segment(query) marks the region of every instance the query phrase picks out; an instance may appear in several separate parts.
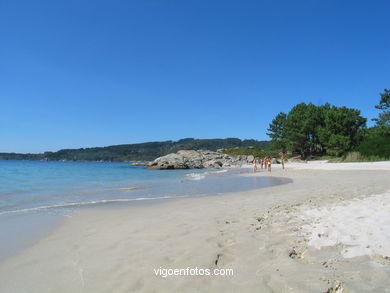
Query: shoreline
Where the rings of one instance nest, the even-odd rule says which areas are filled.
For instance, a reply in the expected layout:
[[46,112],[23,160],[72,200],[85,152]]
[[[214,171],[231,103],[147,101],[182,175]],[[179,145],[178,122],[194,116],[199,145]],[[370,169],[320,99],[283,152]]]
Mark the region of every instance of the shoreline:
[[[341,204],[354,198],[386,193],[390,188],[390,163],[379,163],[368,163],[371,167],[354,163],[356,170],[345,170],[352,167],[343,163],[325,164],[286,164],[286,172],[275,166],[270,176],[292,178],[292,183],[230,194],[180,199],[148,206],[128,207],[122,209],[98,208],[83,211],[66,220],[54,231],[31,247],[0,263],[0,290],[7,292],[26,292],[30,291],[53,292],[192,292],[196,289],[202,292],[230,292],[259,290],[263,292],[279,292],[287,290],[291,292],[324,292],[336,281],[352,291],[361,285],[356,276],[365,275],[365,286],[373,286],[377,289],[390,287],[389,281],[385,277],[389,270],[388,260],[364,256],[345,260],[336,248],[315,249],[307,247],[308,252],[303,258],[296,241],[304,241],[301,236],[290,231],[286,224],[295,206]],[[208,268],[231,268],[236,271],[233,277],[187,276],[162,278],[154,275],[153,269],[161,267],[176,268],[197,267]],[[338,259],[326,267],[316,259]],[[268,172],[243,174],[240,176],[269,176]],[[354,265],[359,268],[359,273],[353,270]],[[23,275],[23,282],[17,281]],[[372,262],[378,267],[372,268]]]
[[[132,191],[131,197],[122,196],[119,194],[113,197],[109,195],[102,199],[87,199],[79,202],[75,201],[73,202],[55,203],[22,208],[11,210],[5,210],[0,212],[0,231],[8,237],[0,239],[0,263],[5,260],[34,245],[41,239],[49,236],[51,232],[56,230],[67,217],[71,217],[80,212],[91,209],[107,210],[114,209],[125,209],[131,207],[157,205],[167,202],[194,197],[221,196],[228,193],[268,187],[268,185],[287,184],[288,180],[273,177],[271,181],[265,180],[259,181],[248,177],[236,176],[239,174],[250,172],[250,168],[247,166],[243,168],[233,168],[218,170],[194,170],[190,173],[183,173],[181,169],[178,173],[182,176],[177,177],[176,188],[173,184],[170,190],[160,184],[159,195],[150,193],[135,195],[133,191],[143,190],[148,191],[147,187],[120,187],[107,189],[107,192],[120,190],[122,192]],[[222,184],[213,186],[210,182]],[[188,194],[182,193],[174,194],[180,190]],[[185,187],[181,186],[183,182],[187,182]],[[163,173],[176,171],[159,171]],[[226,191],[232,188],[237,191]],[[199,186],[203,184],[203,188]]]

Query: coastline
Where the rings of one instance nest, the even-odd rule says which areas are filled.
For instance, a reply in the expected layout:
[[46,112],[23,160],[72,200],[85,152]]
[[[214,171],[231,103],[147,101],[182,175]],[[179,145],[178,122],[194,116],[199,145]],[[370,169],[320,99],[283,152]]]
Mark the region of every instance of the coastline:
[[[102,181],[98,185],[90,184],[91,178],[85,176],[85,169],[96,171],[97,164],[91,163],[83,165],[81,170],[78,163],[70,163],[64,168],[61,163],[51,165],[51,170],[55,169],[57,174],[69,169],[73,171],[70,182],[65,185],[60,179],[55,182],[45,182],[46,163],[41,164],[39,162],[25,165],[31,173],[43,174],[25,186],[24,192],[9,193],[5,192],[1,195],[0,224],[0,233],[7,236],[0,238],[0,263],[6,259],[33,245],[56,229],[61,222],[79,212],[88,209],[101,208],[117,209],[132,206],[152,205],[181,198],[198,197],[210,195],[219,196],[229,192],[237,192],[259,188],[263,188],[271,185],[288,183],[288,179],[273,177],[271,179],[237,176],[237,173],[249,173],[250,169],[235,168],[218,170],[189,170],[157,171],[140,168],[123,167],[123,164],[106,164],[102,167],[98,165],[98,170],[103,170],[104,177],[97,171]],[[113,177],[105,168],[111,168],[116,172],[115,181],[111,181],[105,176],[109,175]],[[3,190],[13,190],[13,183],[3,186]],[[77,186],[77,178],[83,178],[83,185]],[[16,166],[20,172],[24,172],[24,167]],[[58,178],[65,178],[70,174],[63,174]],[[13,168],[12,164],[5,167]],[[33,188],[39,188],[36,193]],[[118,181],[118,174],[122,179]],[[143,176],[145,180],[138,180]],[[45,190],[40,186],[45,186]]]
[[[179,199],[156,205],[131,207],[121,209],[97,208],[80,212],[68,219],[47,237],[40,240],[33,246],[0,263],[0,291],[11,292],[209,292],[259,291],[264,292],[324,292],[331,287],[340,284],[352,292],[378,290],[390,287],[390,282],[387,277],[390,264],[388,259],[367,255],[347,259],[342,256],[341,247],[333,246],[319,250],[308,245],[295,229],[297,225],[288,225],[302,213],[301,208],[322,207],[331,204],[344,204],[354,198],[387,193],[390,189],[390,162],[370,163],[342,163],[326,164],[319,162],[306,164],[286,164],[287,171],[280,170],[280,166],[273,167],[272,176],[293,179],[292,183],[219,196]],[[234,268],[234,276],[174,276],[163,278],[154,274],[153,269],[161,267],[172,268],[202,267],[207,268]],[[247,176],[270,176],[267,171]]]

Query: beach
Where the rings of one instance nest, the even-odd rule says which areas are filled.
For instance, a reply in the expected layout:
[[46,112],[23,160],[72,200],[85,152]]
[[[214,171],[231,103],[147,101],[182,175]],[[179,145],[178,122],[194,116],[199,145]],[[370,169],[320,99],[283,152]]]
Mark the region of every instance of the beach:
[[[264,188],[215,196],[179,199],[153,205],[121,208],[97,208],[80,211],[65,220],[58,228],[26,249],[0,263],[0,292],[14,293],[27,292],[390,292],[390,286],[390,169],[390,162],[362,163],[326,163],[321,161],[306,164],[296,163],[286,164],[286,170],[282,170],[280,165],[274,165],[271,173],[264,171],[236,176],[261,176],[293,179],[291,183]],[[159,271],[187,269],[232,269],[233,275],[175,275],[163,276],[155,273]]]

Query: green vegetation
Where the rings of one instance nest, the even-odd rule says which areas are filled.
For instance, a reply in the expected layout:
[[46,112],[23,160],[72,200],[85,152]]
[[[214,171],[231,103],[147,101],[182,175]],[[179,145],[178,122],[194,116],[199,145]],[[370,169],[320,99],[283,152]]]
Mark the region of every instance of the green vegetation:
[[358,161],[356,160],[365,161],[373,161],[390,160],[390,126],[376,126],[364,130],[361,135],[362,135],[362,139],[360,144],[354,148],[354,152],[351,153],[357,153],[360,157],[357,158],[353,157],[351,158],[349,153],[345,158],[346,161]]
[[367,129],[366,124],[367,119],[362,117],[359,110],[343,107],[338,107],[327,104],[319,106],[302,103],[295,106],[287,114],[282,112],[275,117],[270,124],[268,129],[272,142],[273,149],[287,151],[298,154],[303,158],[315,156],[326,156],[341,157],[346,161],[370,161],[390,159],[390,90],[385,89],[381,96],[379,104],[376,108],[382,110],[378,118],[372,120],[377,121],[377,125]]
[[255,157],[261,157],[270,156],[274,157],[277,156],[277,151],[273,149],[273,147],[270,141],[263,141],[261,142],[256,144],[256,145],[249,147],[240,147],[224,149],[223,152],[227,154],[234,155],[252,155]]
[[359,152],[348,152],[344,157],[340,158],[333,159],[330,161],[335,162],[367,162],[382,161],[387,160],[390,158],[381,157],[377,155],[371,156],[367,156],[363,155]]
[[111,146],[105,147],[86,148],[76,149],[65,149],[55,152],[46,152],[42,154],[26,154],[4,153],[0,153],[0,159],[7,160],[51,160],[82,161],[143,161],[152,160],[160,156],[164,155],[184,149],[191,150],[205,149],[210,150],[214,150],[229,148],[253,146],[257,144],[267,144],[267,142],[262,142],[255,140],[241,140],[237,138],[215,139],[201,139],[187,138],[177,141],[152,142]]
[[272,139],[273,144],[275,148],[279,148],[284,151],[289,151],[300,154],[304,158],[310,155],[320,155],[325,154],[338,156],[351,149],[359,143],[359,130],[365,126],[366,119],[360,116],[360,111],[355,109],[351,109],[344,107],[338,107],[327,104],[321,106],[317,106],[310,104],[301,103],[293,107],[288,114],[280,113],[273,120],[270,125],[268,134]]
[[376,126],[367,129],[363,129],[360,134],[361,136],[361,142],[354,148],[354,152],[348,153],[344,158],[345,161],[373,161],[390,160],[390,89],[384,89],[384,93],[380,93],[381,98],[380,98],[379,104],[374,107],[383,111],[377,116],[379,117],[371,120],[376,121]]
[[378,118],[374,118],[373,120],[377,122],[377,126],[383,127],[388,126],[390,126],[390,90],[388,89],[384,89],[384,93],[380,93],[381,98],[379,104],[374,107],[378,109],[383,111],[379,114]]

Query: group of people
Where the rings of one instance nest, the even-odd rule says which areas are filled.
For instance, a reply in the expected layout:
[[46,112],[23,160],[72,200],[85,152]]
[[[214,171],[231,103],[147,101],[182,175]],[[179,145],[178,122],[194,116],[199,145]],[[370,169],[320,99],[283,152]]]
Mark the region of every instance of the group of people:
[[261,169],[265,169],[271,172],[271,164],[272,158],[270,157],[264,157],[263,159],[259,158],[254,158],[253,163],[253,171],[256,172],[258,168],[257,165],[259,164],[261,168]]
[[[263,159],[255,157],[253,161],[253,170],[255,174],[258,168],[257,165],[259,164],[261,168],[261,169],[265,169],[271,172],[271,166],[272,158],[268,156],[267,156],[263,158]],[[285,157],[285,153],[281,152],[279,154],[281,160],[282,168],[283,169],[285,169],[284,164]]]

